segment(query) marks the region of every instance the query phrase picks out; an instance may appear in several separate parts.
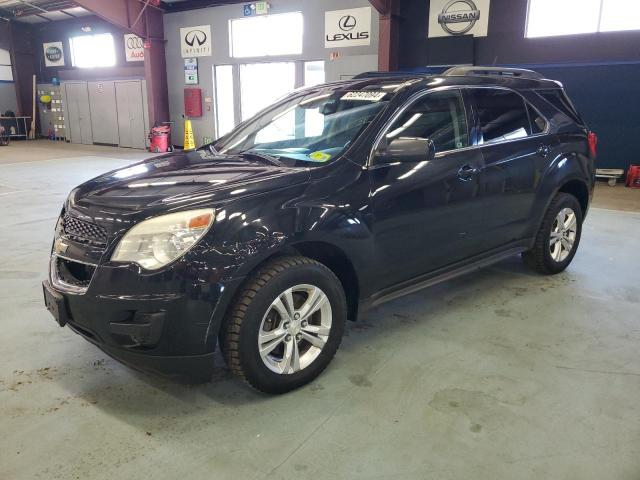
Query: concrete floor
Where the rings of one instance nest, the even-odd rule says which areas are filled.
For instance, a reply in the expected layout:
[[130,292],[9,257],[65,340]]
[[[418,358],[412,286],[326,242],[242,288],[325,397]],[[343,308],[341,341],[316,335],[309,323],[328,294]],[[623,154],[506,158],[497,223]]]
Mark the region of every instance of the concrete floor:
[[[44,278],[54,223],[66,193],[82,180],[146,155],[135,151],[37,143],[0,148],[0,206],[4,226],[0,232],[0,304],[2,332],[0,341],[0,479],[281,479],[520,479],[640,479],[640,267],[637,248],[640,243],[640,214],[593,208],[586,223],[581,248],[568,272],[550,278],[529,273],[517,258],[396,301],[365,315],[361,322],[349,326],[345,340],[332,365],[315,383],[288,395],[275,397],[255,393],[233,378],[220,363],[214,382],[190,388],[133,372],[110,359],[68,329],[59,329],[42,305],[40,281]],[[639,189],[634,200],[640,208]]]

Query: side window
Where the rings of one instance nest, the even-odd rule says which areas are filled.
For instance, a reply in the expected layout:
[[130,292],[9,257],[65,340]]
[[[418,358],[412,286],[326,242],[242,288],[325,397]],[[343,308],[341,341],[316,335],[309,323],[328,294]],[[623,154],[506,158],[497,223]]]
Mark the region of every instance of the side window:
[[417,100],[393,123],[386,136],[388,143],[397,138],[418,138],[429,139],[433,141],[437,152],[459,149],[468,146],[468,129],[463,100],[460,92],[455,90],[430,93]]
[[479,136],[478,141],[479,145],[527,137],[532,132],[524,99],[512,91],[493,89],[473,89],[471,93],[475,104],[479,126]]
[[531,126],[531,133],[535,135],[536,134],[540,134],[544,133],[547,128],[547,122],[545,118],[541,116],[536,109],[529,104],[527,104],[527,109],[528,109]]
[[571,102],[563,91],[559,89],[553,89],[551,90],[543,90],[537,91],[538,95],[540,96],[548,102],[554,107],[580,125],[585,124]]

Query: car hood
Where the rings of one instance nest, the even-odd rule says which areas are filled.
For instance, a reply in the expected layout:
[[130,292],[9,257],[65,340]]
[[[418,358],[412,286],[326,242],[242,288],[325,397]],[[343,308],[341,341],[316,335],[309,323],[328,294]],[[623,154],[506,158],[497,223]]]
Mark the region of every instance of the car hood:
[[215,205],[247,196],[301,183],[310,180],[310,171],[305,168],[292,168],[251,161],[239,156],[215,155],[203,150],[189,152],[180,152],[153,158],[133,165],[104,174],[81,185],[71,193],[68,206],[82,210],[92,210],[97,206],[102,211],[123,212],[182,209],[197,205]]

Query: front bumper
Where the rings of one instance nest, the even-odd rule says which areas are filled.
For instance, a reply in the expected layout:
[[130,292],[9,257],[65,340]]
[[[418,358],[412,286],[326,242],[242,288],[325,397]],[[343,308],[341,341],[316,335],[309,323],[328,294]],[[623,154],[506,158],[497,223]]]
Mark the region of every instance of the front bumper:
[[204,277],[190,268],[172,268],[151,275],[142,273],[135,265],[97,265],[89,284],[82,288],[68,286],[57,277],[55,261],[51,262],[49,280],[43,283],[45,304],[62,327],[66,325],[109,355],[134,368],[191,380],[202,381],[210,377],[213,370],[213,357],[220,325],[235,291],[244,279],[224,280]]

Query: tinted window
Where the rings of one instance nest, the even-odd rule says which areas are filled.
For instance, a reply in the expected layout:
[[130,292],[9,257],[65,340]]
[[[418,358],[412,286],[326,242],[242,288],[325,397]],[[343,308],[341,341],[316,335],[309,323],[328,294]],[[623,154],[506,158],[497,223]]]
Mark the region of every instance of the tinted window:
[[534,108],[531,105],[527,104],[531,126],[531,134],[540,134],[545,132],[547,127],[547,122],[545,118]]
[[504,90],[483,89],[471,90],[475,102],[479,125],[479,133],[478,144],[484,144],[527,137],[531,133],[527,110],[524,100],[516,93]]
[[468,130],[463,101],[459,90],[429,93],[415,102],[394,122],[387,134],[388,141],[398,138],[408,137],[429,139],[433,141],[437,152],[452,150],[467,147],[468,143]]
[[558,110],[566,115],[581,126],[583,122],[573,105],[563,91],[558,89],[552,90],[543,90],[536,92]]

